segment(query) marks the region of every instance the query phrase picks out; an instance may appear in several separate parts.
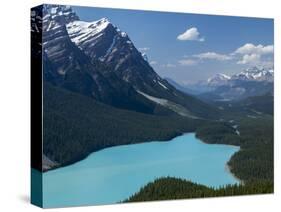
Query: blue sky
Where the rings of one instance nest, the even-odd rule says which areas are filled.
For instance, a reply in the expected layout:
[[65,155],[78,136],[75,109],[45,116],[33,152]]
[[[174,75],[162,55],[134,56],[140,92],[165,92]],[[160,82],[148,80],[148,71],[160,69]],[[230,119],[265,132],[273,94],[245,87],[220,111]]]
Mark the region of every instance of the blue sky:
[[256,65],[261,66],[273,66],[273,44],[274,40],[273,33],[273,19],[235,17],[225,16],[216,16],[196,14],[175,13],[129,10],[85,7],[73,7],[73,10],[77,13],[81,20],[88,21],[94,21],[104,17],[108,18],[114,25],[127,33],[137,48],[141,51],[146,53],[151,65],[160,76],[172,78],[180,83],[190,83],[201,80],[205,80],[217,73],[222,73],[230,75],[239,72],[248,67]]

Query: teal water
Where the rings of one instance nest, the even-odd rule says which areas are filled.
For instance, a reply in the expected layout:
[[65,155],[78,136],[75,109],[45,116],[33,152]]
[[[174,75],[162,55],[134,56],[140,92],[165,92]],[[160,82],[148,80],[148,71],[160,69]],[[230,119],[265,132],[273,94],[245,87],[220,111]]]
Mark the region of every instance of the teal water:
[[127,198],[136,192],[143,186],[157,178],[165,176],[172,176],[186,179],[209,186],[217,187],[222,185],[239,183],[228,171],[226,167],[226,163],[235,152],[239,150],[239,147],[226,145],[208,144],[202,142],[196,138],[194,133],[189,133],[175,138],[168,142],[150,142],[139,144],[126,145],[108,148],[91,154],[87,158],[72,165],[43,173],[43,207],[59,207],[85,205],[107,204],[119,202]]

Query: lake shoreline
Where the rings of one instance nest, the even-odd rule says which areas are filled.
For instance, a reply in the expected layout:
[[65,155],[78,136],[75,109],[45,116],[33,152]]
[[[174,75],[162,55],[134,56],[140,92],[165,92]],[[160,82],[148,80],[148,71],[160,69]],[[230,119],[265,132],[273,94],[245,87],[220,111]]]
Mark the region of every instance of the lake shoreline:
[[[183,179],[209,187],[219,187],[227,185],[234,185],[240,182],[226,171],[225,167],[230,157],[239,149],[222,144],[210,145],[197,138],[194,133],[184,133],[170,140],[172,142],[153,141],[130,145],[121,145],[109,148],[106,148],[91,155],[84,160],[72,166],[65,167],[48,172],[44,174],[44,183],[45,189],[46,205],[53,206],[59,205],[62,202],[68,204],[69,200],[77,195],[83,197],[80,201],[84,204],[88,204],[102,203],[106,204],[117,201],[121,201],[136,192],[143,186],[151,182],[156,178],[167,176],[177,177]],[[108,194],[113,188],[115,189],[111,196]],[[212,170],[211,175],[208,169]],[[63,192],[67,189],[67,193]]]
[[[149,141],[145,141],[137,143],[128,144],[124,144],[107,147],[90,153],[86,156],[81,159],[78,160],[68,164],[63,165],[59,165],[51,167],[47,169],[44,169],[43,168],[42,173],[46,173],[50,171],[56,170],[60,168],[66,167],[74,164],[86,159],[87,158],[92,154],[97,152],[102,151],[106,149],[115,147],[131,145],[135,144],[139,144],[155,142],[171,142],[177,137],[189,134],[194,133],[196,138],[203,143],[211,145],[217,143],[209,143],[205,141],[201,138],[197,137],[197,135],[196,131],[192,132],[185,132],[170,138],[170,139],[161,140],[153,141],[154,140]],[[230,168],[229,167],[227,171],[236,179],[240,182],[244,182],[236,176],[235,173],[232,172]],[[240,146],[238,146],[230,144],[220,144],[218,145],[223,145],[235,147],[239,147],[239,150],[237,151],[238,153],[241,149]],[[230,166],[228,164],[231,159],[233,155],[232,155],[229,160],[226,164],[226,166]]]
[[[221,145],[225,145],[234,147],[238,147],[239,148],[230,158],[225,165],[225,167],[226,171],[230,174],[238,181],[243,185],[244,185],[244,181],[235,175],[235,174],[236,173],[232,172],[231,168],[232,169],[230,165],[229,164],[229,163],[234,155],[235,153],[239,153],[241,151],[241,147],[237,145],[229,144],[220,144]],[[210,145],[214,144],[218,144],[219,143],[209,143],[205,141],[201,138],[197,137],[197,135],[195,131],[195,135],[198,139],[199,140],[204,143],[206,144],[210,144]]]
[[[136,143],[132,143],[116,145],[111,146],[103,148],[100,149],[89,153],[89,154],[85,156],[80,159],[74,161],[63,165],[59,164],[59,165],[47,168],[42,170],[42,173],[44,173],[61,168],[69,166],[79,162],[85,159],[91,155],[92,154],[96,152],[102,151],[106,149],[115,147],[131,145],[138,144],[148,143],[153,142],[169,142],[173,140],[175,138],[179,136],[180,136],[191,133],[196,133],[194,132],[186,132],[184,133],[180,133],[177,135],[170,137],[166,139],[160,140],[162,139],[156,140],[144,141]],[[40,171],[39,169],[38,171]]]
[[[121,144],[123,145],[119,145],[107,147],[90,153],[86,156],[81,159],[65,165],[60,165],[52,167],[51,167],[48,169],[42,170],[42,173],[44,173],[55,170],[72,165],[86,159],[87,158],[92,154],[98,152],[111,148],[123,146],[131,145],[133,144]],[[209,144],[210,145],[215,144],[217,143],[209,143],[205,141],[204,140],[204,139],[198,137],[196,131],[192,132],[185,132],[175,136],[169,139],[153,141],[154,140],[149,141],[145,141],[137,143],[135,144],[141,144],[155,142],[159,143],[166,142],[171,142],[177,137],[189,134],[194,133],[195,137],[201,142],[205,144]],[[216,144],[218,145],[224,145],[239,148],[229,159],[225,165],[225,170],[235,179],[241,184],[244,185],[244,184],[243,180],[237,177],[234,172],[233,173],[229,164],[230,161],[235,153],[238,153],[241,149],[240,146],[237,146],[232,144]]]
[[232,156],[231,156],[230,160],[226,163],[225,168],[228,173],[232,175],[232,177],[234,177],[238,182],[239,180],[239,184],[244,185],[245,184],[243,180],[239,178],[231,171],[232,167],[229,165],[229,161],[231,160]]

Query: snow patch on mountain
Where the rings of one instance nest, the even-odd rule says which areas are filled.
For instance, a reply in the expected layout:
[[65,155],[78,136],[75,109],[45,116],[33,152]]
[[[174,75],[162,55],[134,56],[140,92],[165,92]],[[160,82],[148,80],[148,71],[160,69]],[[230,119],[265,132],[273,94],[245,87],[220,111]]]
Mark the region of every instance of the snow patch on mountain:
[[120,33],[122,37],[126,37],[128,35],[124,32],[122,32]]
[[249,81],[262,81],[273,82],[274,75],[274,71],[273,68],[268,69],[263,67],[255,67],[257,66],[243,70],[242,72],[235,74],[231,76],[226,75],[221,73],[217,74],[214,76],[207,79],[206,84],[210,86],[216,87],[227,84],[229,82],[234,80]]
[[67,24],[67,30],[70,37],[73,43],[74,42],[78,46],[85,41],[89,41],[94,39],[98,37],[96,36],[105,29],[110,23],[107,19],[104,18],[97,21],[92,22],[78,21],[71,22]]
[[231,77],[227,75],[220,73],[218,74],[217,74],[214,76],[210,78],[208,78],[207,83],[210,86],[220,86],[226,84],[227,82]]
[[64,26],[63,25],[73,21],[79,20],[79,18],[76,14],[76,13],[72,11],[72,8],[68,6],[58,5],[44,5],[43,10],[43,27],[46,29],[46,26],[44,26],[47,22],[49,24],[46,31],[53,29],[52,25],[53,26],[58,25],[60,26]]
[[151,96],[138,90],[136,91],[148,99],[158,104],[165,106],[167,103],[168,105],[168,100],[164,99]]
[[268,69],[261,67],[255,67],[257,66],[249,68],[241,72],[232,76],[231,79],[234,80],[254,81],[264,81],[273,82],[274,77],[274,73],[273,69]]
[[164,88],[164,89],[168,90],[168,89],[164,84],[159,81],[158,80],[158,84]]
[[146,53],[141,53],[144,60],[148,61],[148,58]]
[[154,97],[138,90],[137,91],[137,92],[145,97],[150,100],[167,108],[182,116],[188,117],[193,119],[197,119],[198,117],[191,115],[189,111],[181,105],[175,103],[166,99]]
[[116,41],[117,36],[115,35],[113,38],[112,42],[108,49],[107,48],[106,54],[101,58],[104,58],[108,56],[112,51]]

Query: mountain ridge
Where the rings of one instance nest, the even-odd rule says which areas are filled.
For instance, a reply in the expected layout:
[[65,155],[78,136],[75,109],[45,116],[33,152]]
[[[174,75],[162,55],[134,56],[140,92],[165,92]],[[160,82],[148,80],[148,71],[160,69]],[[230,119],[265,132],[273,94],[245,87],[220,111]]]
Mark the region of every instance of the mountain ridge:
[[[53,5],[47,5],[44,11],[43,22],[43,58],[45,66],[44,73],[45,79],[57,86],[63,87],[72,91],[84,94],[104,103],[120,108],[153,114],[166,114],[173,113],[184,114],[177,110],[173,110],[166,105],[161,105],[147,97],[147,95],[157,98],[165,99],[175,105],[180,105],[192,115],[195,117],[209,117],[216,113],[216,109],[190,95],[180,92],[157,74],[144,57],[134,45],[127,34],[112,24],[105,18],[96,21],[90,22],[81,21],[74,11],[69,7]],[[140,91],[146,95],[142,95],[137,91]]]
[[227,101],[238,100],[249,97],[254,96],[259,96],[263,95],[267,93],[273,93],[274,70],[271,68],[258,67],[254,66],[246,69],[238,73],[229,76],[224,74],[219,73],[209,78],[205,81],[201,81],[192,85],[176,85],[184,92],[192,91],[194,94],[202,100],[209,102],[210,101]]

